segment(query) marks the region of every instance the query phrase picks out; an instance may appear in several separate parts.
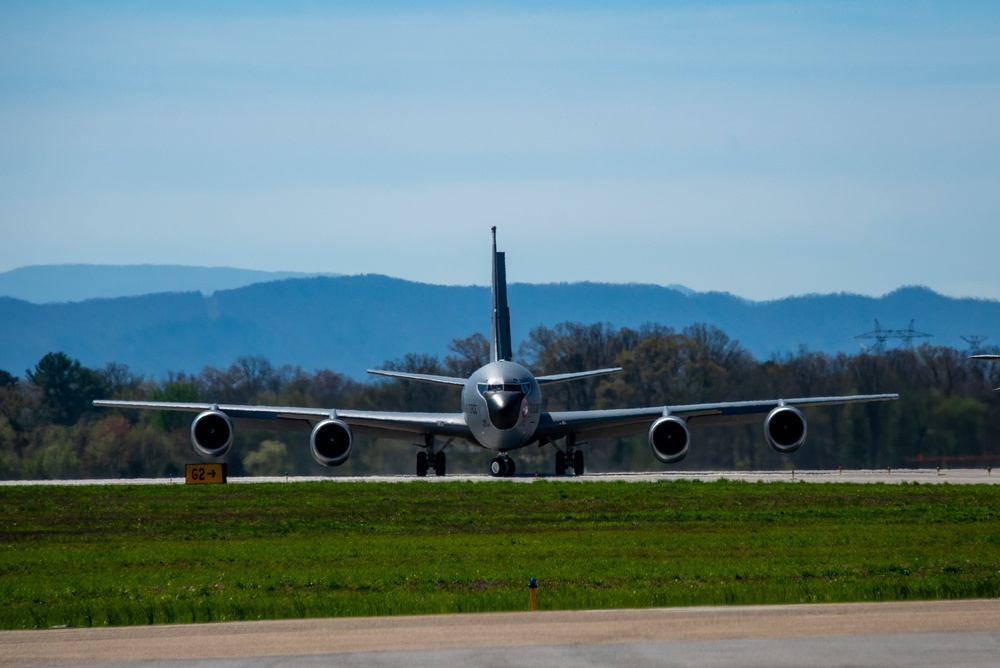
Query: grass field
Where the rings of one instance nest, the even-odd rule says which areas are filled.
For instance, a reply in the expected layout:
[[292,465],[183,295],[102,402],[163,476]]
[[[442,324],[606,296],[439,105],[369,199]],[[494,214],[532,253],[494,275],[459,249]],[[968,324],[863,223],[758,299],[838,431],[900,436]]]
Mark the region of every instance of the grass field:
[[879,485],[714,482],[580,483],[495,481],[491,482],[336,483],[194,486],[0,487],[0,629],[146,624],[331,616],[527,610],[529,577],[537,577],[539,609],[560,609],[1000,597],[1000,487],[980,485]]

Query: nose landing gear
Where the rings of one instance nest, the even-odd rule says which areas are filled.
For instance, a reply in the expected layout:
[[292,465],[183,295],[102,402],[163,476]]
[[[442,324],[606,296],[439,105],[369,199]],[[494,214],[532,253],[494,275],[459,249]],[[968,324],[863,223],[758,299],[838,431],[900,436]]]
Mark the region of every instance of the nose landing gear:
[[493,477],[509,477],[513,476],[516,470],[516,466],[514,460],[509,457],[504,451],[490,462],[490,472]]

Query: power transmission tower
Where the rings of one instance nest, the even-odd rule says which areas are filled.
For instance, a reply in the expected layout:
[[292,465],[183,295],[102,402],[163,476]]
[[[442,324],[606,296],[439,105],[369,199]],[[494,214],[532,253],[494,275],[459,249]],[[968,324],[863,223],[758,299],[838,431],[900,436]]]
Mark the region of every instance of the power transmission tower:
[[982,350],[982,343],[990,337],[986,335],[964,335],[959,337],[964,341],[969,344],[970,348],[969,350],[970,354],[976,354]]
[[888,339],[897,339],[901,340],[906,348],[912,348],[914,338],[928,338],[934,336],[927,333],[918,331],[913,328],[914,320],[911,319],[908,329],[883,329],[877,319],[875,321],[876,329],[856,336],[855,339],[871,339],[875,340],[875,344],[871,347],[874,352],[879,353],[884,352]]

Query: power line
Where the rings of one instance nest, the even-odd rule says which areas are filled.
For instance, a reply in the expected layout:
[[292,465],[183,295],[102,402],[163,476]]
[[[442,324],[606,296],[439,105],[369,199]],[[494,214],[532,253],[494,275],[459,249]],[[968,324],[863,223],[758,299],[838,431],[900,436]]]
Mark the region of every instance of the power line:
[[875,344],[871,348],[874,352],[879,353],[884,351],[888,340],[893,339],[901,340],[905,348],[912,348],[914,339],[919,338],[928,338],[934,335],[918,331],[914,329],[914,320],[911,319],[908,329],[883,329],[877,318],[875,320],[876,329],[856,336],[856,339],[874,340]]

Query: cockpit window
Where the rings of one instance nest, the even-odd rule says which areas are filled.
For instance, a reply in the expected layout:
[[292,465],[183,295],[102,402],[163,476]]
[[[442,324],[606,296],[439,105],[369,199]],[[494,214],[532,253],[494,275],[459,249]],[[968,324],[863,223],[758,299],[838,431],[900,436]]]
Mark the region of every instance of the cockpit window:
[[506,392],[516,392],[524,394],[528,393],[530,389],[530,383],[494,383],[478,383],[478,391],[485,396],[487,393]]

